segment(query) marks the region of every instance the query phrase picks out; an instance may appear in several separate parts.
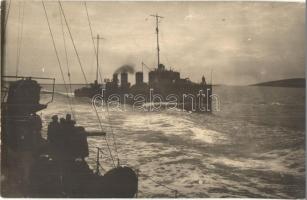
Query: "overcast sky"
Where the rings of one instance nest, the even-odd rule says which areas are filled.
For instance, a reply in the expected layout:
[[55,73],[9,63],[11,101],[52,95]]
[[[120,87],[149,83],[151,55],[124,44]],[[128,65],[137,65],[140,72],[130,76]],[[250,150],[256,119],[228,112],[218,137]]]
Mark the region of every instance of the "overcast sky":
[[[160,24],[160,36],[161,62],[168,67],[181,72],[181,77],[187,77],[196,82],[200,81],[203,73],[210,82],[210,74],[213,69],[213,82],[217,84],[229,84],[240,85],[273,80],[305,76],[305,42],[304,38],[305,24],[305,3],[235,2],[88,2],[87,6],[94,34],[99,34],[106,39],[100,42],[100,53],[101,71],[103,78],[110,78],[115,70],[123,64],[134,64],[137,71],[141,69],[141,61],[152,67],[156,66],[157,61],[156,56],[155,20],[148,15],[157,13],[164,17]],[[55,77],[58,83],[62,82],[59,68],[53,47],[42,5],[40,1],[30,1],[22,2],[12,1],[7,26],[7,38],[6,71],[8,76],[16,74],[17,56],[17,37],[23,9],[24,9],[24,21],[20,55],[19,75]],[[84,2],[63,2],[62,4],[88,80],[94,81],[96,62],[85,9]],[[45,2],[63,69],[67,72],[59,6],[57,2]],[[66,27],[64,25],[65,37],[69,56],[68,63],[71,72],[71,78],[73,83],[85,83]],[[144,68],[145,80],[147,80],[147,72]],[[135,79],[130,76],[129,81],[133,83]]]

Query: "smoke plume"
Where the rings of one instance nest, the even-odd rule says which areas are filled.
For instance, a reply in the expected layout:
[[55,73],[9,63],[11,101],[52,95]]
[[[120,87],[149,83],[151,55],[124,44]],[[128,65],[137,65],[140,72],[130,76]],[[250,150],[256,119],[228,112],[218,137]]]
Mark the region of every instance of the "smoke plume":
[[135,66],[126,64],[124,65],[123,65],[116,70],[115,73],[119,73],[118,74],[123,72],[130,73],[134,73],[135,72],[134,67]]

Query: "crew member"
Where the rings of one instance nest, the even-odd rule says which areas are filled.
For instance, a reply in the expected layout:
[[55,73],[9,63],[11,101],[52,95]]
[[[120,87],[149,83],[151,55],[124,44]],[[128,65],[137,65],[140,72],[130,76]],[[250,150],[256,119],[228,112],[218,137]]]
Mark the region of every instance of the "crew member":
[[54,143],[56,138],[56,135],[59,134],[59,129],[60,125],[58,121],[58,117],[57,115],[53,115],[52,118],[52,122],[50,122],[48,126],[47,139],[50,143]]
[[68,127],[74,127],[74,126],[76,122],[75,121],[71,119],[71,115],[70,114],[66,114],[66,118],[65,123],[66,123]]

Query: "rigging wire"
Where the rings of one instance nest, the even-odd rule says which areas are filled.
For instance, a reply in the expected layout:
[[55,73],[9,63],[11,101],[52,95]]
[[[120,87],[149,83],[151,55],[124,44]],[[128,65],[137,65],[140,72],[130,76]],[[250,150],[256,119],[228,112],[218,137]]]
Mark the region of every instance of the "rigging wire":
[[[110,127],[112,136],[113,142],[114,147],[117,159],[117,164],[119,167],[120,160],[118,152],[117,144],[115,135],[114,133],[112,124],[111,123],[109,110],[107,105],[107,115],[109,127]],[[101,123],[100,121],[99,119],[99,123]]]
[[25,2],[23,2],[22,10],[21,23],[20,39],[19,44],[19,49],[18,58],[17,58],[18,60],[17,69],[19,69],[20,59],[21,53],[22,43],[23,37],[24,17],[25,6]]
[[88,85],[88,81],[87,81],[85,73],[81,62],[80,57],[76,48],[76,46],[73,38],[72,35],[70,28],[67,21],[66,16],[63,9],[62,5],[60,1],[58,1],[59,5],[63,15],[65,23],[67,27],[70,37],[71,40],[74,48],[74,50],[76,54],[78,61],[79,64],[84,78],[87,85]]
[[[138,175],[148,179],[157,185],[162,187],[172,192],[174,192],[174,197],[177,198],[179,193],[178,190],[172,188],[165,184],[160,183],[153,179],[154,178],[144,173],[141,173],[141,172],[138,168],[137,173]],[[181,195],[182,197],[182,194]]]
[[41,1],[43,6],[46,19],[48,26],[52,41],[55,52],[59,66],[60,70],[64,85],[67,95],[66,94],[70,109],[74,119],[75,119],[75,118],[72,107],[68,93],[68,90],[64,76],[64,75],[61,63],[59,57],[58,52],[56,48],[54,37],[52,32],[50,24],[47,13],[45,5],[44,0]]
[[[64,48],[65,52],[66,65],[68,78],[69,84],[69,92],[72,93],[71,77],[69,65],[68,60],[68,55],[66,45],[65,35],[63,21],[61,11],[59,6],[59,11],[60,17],[61,27],[63,39]],[[71,107],[72,114],[74,119],[77,120],[76,117],[75,113],[72,106]],[[69,99],[71,104],[75,103],[73,102],[73,98],[70,98],[69,95],[67,95]]]
[[113,143],[115,150],[117,158],[117,164],[119,167],[120,163],[120,160],[118,152],[116,138],[114,133],[112,124],[111,123],[110,116],[109,112],[108,105],[106,106],[107,110],[108,118],[109,126],[111,130],[113,141]]
[[[88,12],[88,10],[87,5],[85,0],[84,5],[86,11],[88,23],[90,30],[91,38],[93,46],[94,53],[97,57],[100,55],[97,55],[97,51],[95,47],[95,45],[93,33],[91,23]],[[100,68],[98,68],[98,71],[101,82],[102,84],[103,80],[101,74]]]
[[[111,150],[110,146],[107,139],[107,136],[104,136],[107,146],[110,156],[112,160],[114,168],[116,166],[115,163]],[[95,102],[93,102],[93,106],[91,107],[94,107],[94,110],[97,118],[99,122],[100,129],[103,131],[102,123],[97,110],[95,104],[94,106]]]
[[163,184],[156,181],[151,177],[147,175],[144,174],[140,174],[143,176],[149,179],[156,184],[163,187],[168,189],[169,190],[170,190],[174,192],[178,192],[178,191],[172,188],[168,187],[168,186]]
[[[92,43],[93,45],[94,54],[98,57],[99,56],[97,51],[95,47],[94,36],[93,37],[93,32],[90,19],[89,17],[88,10],[86,2],[84,2],[84,6],[86,11],[88,23],[90,31]],[[113,141],[114,146],[117,158],[117,163],[119,166],[119,157],[118,153],[117,146],[114,134],[112,125],[110,119],[109,111],[107,107],[108,118],[109,124],[111,130]],[[102,130],[102,128],[101,121],[95,106],[95,111],[100,125]],[[98,70],[101,82],[102,84],[102,78],[101,73],[99,67]],[[114,164],[114,160],[112,156],[112,158]]]
[[19,69],[20,55],[22,35],[23,23],[24,6],[24,1],[23,4],[23,11],[21,15],[21,2],[18,2],[18,23],[17,40],[17,44],[16,61],[16,76],[18,76]]
[[[95,150],[99,149],[98,150],[100,153],[100,157],[98,158],[106,158],[104,159],[108,160],[112,159],[109,155],[102,150],[102,148],[98,147],[93,147],[89,147],[89,149],[93,149],[95,148]],[[88,160],[95,161],[97,164],[97,158],[94,158],[88,157]],[[99,160],[99,165],[102,167],[100,163],[100,162]],[[106,170],[104,169],[103,169],[104,171]],[[89,152],[92,153],[94,152]]]
[[62,16],[61,11],[59,6],[60,21],[61,23],[61,28],[62,32],[63,40],[65,55],[66,64],[67,70],[67,74],[69,79],[70,85],[69,84],[70,88],[70,92],[72,91],[71,86],[70,71],[68,61],[68,55],[66,45],[65,34],[64,29]]
[[[10,10],[11,4],[11,0],[10,0],[8,6],[7,12],[5,13],[7,13],[4,19],[5,20],[4,23],[4,29],[3,27],[4,31],[3,29],[2,34],[6,35],[7,34],[6,29],[6,28],[8,21]],[[3,55],[2,53],[3,57],[7,57],[7,53],[8,53],[6,49],[7,49],[6,45],[4,45],[2,51],[3,49],[4,54]],[[6,66],[5,62],[7,60],[3,58],[1,59],[5,61],[4,62],[2,61],[0,61],[4,63],[2,64]]]
[[9,14],[10,12],[11,0],[9,0],[8,8],[7,13],[5,19],[5,23],[4,28],[6,31],[6,27],[8,20]]
[[144,65],[149,71],[151,71],[155,69],[151,68],[143,62],[141,63],[142,65],[142,69]]
[[18,76],[18,61],[19,47],[19,43],[20,37],[19,39],[20,31],[20,24],[19,26],[20,22],[20,2],[18,2],[18,22],[17,37],[17,41],[16,56],[16,72],[15,72],[16,74],[14,75]]

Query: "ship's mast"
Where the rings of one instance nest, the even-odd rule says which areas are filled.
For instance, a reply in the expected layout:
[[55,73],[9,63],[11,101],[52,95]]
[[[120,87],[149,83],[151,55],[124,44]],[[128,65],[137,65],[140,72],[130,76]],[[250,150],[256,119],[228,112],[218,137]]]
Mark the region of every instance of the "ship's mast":
[[160,16],[157,14],[153,15],[151,15],[149,16],[155,17],[156,21],[156,27],[157,43],[157,52],[158,66],[157,66],[159,69],[160,61],[160,55],[159,40],[159,25],[158,27],[159,23],[159,18],[165,18],[161,16]]
[[99,35],[98,33],[96,38],[93,38],[97,40],[97,44],[96,57],[97,62],[96,75],[96,80],[98,84],[98,79],[99,65],[99,40],[103,40],[105,38],[101,38]]
[[[4,61],[5,52],[4,54],[5,46],[5,20],[6,12],[5,14],[6,8],[6,3],[4,0],[2,1],[1,2],[1,48],[1,76],[4,76],[3,72],[5,71],[4,69],[5,59]],[[6,179],[8,174],[8,168],[7,149],[6,142],[4,142],[6,137],[5,136],[4,132],[5,126],[6,125],[2,124],[1,139],[2,143],[3,142],[0,148],[1,148],[1,156],[2,160],[1,165],[1,176],[4,176]],[[3,82],[3,78],[1,78],[1,89],[2,89],[4,81]],[[4,179],[0,181],[3,187],[4,180],[3,182]],[[3,100],[2,98],[3,92],[1,95],[1,104]],[[1,114],[1,117],[3,117],[3,111]],[[2,105],[1,108],[3,108]]]
[[4,0],[2,1],[1,2],[1,68],[2,72],[4,72],[5,56],[5,41],[6,43],[5,38],[6,32],[5,28],[6,12],[6,1]]

